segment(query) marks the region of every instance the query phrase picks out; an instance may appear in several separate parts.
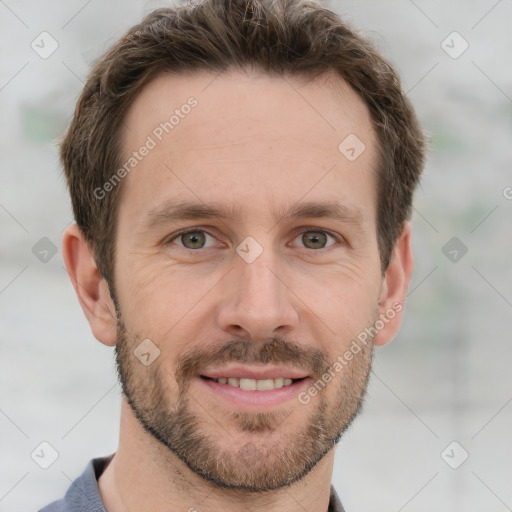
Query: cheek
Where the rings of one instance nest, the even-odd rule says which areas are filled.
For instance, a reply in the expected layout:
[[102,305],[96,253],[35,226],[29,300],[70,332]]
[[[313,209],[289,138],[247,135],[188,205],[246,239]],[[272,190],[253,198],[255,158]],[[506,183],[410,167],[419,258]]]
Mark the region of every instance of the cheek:
[[305,281],[302,294],[305,305],[310,308],[314,315],[305,308],[305,313],[310,315],[310,321],[318,324],[320,319],[323,326],[328,328],[337,351],[343,351],[346,345],[374,321],[377,307],[381,283],[380,273],[376,272],[366,271],[345,268],[315,281],[315,286],[309,286]]
[[296,281],[301,284],[304,296],[309,299],[314,294],[316,302],[326,308],[336,304],[348,315],[355,315],[359,311],[367,309],[368,304],[373,304],[378,296],[382,283],[382,279],[378,270],[368,262],[361,258],[357,261],[348,260],[336,265],[331,265],[325,269],[319,268],[308,274],[301,272],[295,276]]
[[171,338],[176,340],[176,336],[201,310],[201,304],[206,299],[212,300],[208,294],[215,286],[219,279],[218,273],[211,272],[207,273],[201,271],[200,266],[193,267],[172,263],[167,260],[160,262],[158,257],[154,258],[149,257],[132,264],[126,278],[118,292],[121,297],[120,304],[123,315],[133,331],[142,336],[153,338],[157,341]]

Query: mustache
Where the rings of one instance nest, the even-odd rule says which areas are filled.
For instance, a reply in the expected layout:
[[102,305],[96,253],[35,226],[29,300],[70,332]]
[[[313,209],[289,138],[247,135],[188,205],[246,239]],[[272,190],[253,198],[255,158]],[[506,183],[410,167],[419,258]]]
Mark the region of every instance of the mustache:
[[175,367],[175,374],[178,382],[184,382],[192,377],[202,374],[207,368],[229,363],[236,362],[244,364],[255,363],[281,365],[290,365],[304,371],[318,379],[333,365],[328,362],[328,355],[325,350],[288,341],[280,337],[274,337],[264,343],[256,343],[249,338],[241,338],[205,347],[196,347],[188,353],[180,358]]

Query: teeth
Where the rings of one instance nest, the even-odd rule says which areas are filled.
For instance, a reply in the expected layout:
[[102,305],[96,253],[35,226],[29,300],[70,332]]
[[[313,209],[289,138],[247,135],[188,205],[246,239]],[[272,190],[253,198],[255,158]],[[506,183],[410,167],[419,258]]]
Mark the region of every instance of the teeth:
[[219,378],[215,380],[219,383],[226,384],[246,390],[268,390],[277,389],[292,384],[292,379],[288,378],[264,379],[260,380],[244,378]]
[[[272,380],[274,380],[274,387],[277,388],[283,387],[284,383],[284,379],[282,378],[277,378]],[[287,379],[287,381],[290,380],[292,379]]]
[[[248,390],[256,390],[257,388],[257,381],[253,379],[240,378],[239,381],[239,386],[241,389]],[[261,383],[262,381],[258,381]],[[266,381],[264,381],[264,382],[268,382]]]

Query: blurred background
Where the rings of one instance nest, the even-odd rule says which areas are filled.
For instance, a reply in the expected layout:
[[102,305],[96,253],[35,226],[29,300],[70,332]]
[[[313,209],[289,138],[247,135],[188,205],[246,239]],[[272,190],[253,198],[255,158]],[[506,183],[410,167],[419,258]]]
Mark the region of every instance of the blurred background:
[[[429,159],[414,205],[413,230],[415,266],[402,329],[393,342],[377,351],[364,410],[337,447],[333,482],[348,512],[452,512],[503,512],[512,509],[512,171],[512,56],[512,1],[337,0],[326,4],[363,32],[398,69],[420,119],[432,137]],[[113,351],[94,340],[64,268],[61,253],[61,233],[73,219],[58,159],[56,141],[68,124],[91,63],[146,13],[166,2],[125,0],[35,1],[0,0],[0,211],[2,264],[0,270],[0,382],[0,511],[30,512],[62,496],[91,458],[114,453],[119,439],[120,389],[116,381]],[[56,451],[56,460],[45,470],[34,454],[42,449]]]

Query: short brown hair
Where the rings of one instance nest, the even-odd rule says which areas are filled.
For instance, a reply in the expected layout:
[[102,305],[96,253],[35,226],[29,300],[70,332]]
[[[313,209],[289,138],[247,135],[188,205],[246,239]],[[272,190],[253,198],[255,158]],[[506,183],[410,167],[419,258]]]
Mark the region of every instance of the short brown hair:
[[120,135],[126,112],[143,87],[152,79],[162,74],[199,71],[221,72],[231,69],[257,68],[272,76],[294,75],[313,78],[333,70],[357,92],[369,108],[378,137],[378,176],[377,233],[382,272],[388,267],[392,251],[404,223],[411,215],[413,194],[424,165],[425,139],[411,104],[402,90],[397,72],[368,41],[349,27],[331,10],[309,0],[204,0],[200,3],[158,9],[146,16],[140,24],[134,26],[99,60],[91,71],[76,107],[73,119],[61,145],[60,154],[70,192],[75,219],[94,252],[99,271],[113,291],[113,272],[115,256],[116,212],[122,187],[121,183],[99,200],[94,191],[108,181],[119,167],[122,142]]

